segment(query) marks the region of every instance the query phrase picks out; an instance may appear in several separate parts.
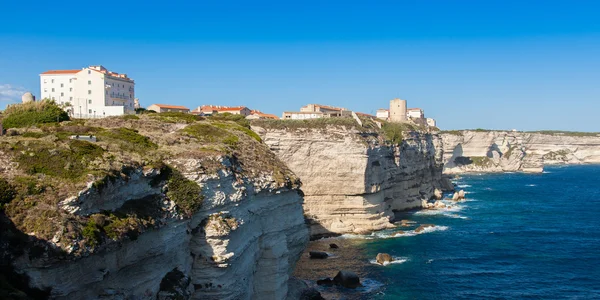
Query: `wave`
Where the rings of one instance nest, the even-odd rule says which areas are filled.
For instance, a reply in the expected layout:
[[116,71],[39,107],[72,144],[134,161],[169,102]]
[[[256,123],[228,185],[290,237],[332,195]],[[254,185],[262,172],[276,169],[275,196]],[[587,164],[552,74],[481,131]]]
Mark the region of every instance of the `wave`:
[[530,187],[534,187],[538,185],[534,184],[527,184],[526,186]]
[[458,184],[457,187],[462,188],[466,188],[471,187],[471,185],[465,184]]
[[386,266],[392,264],[401,264],[409,260],[405,257],[393,257],[392,256],[393,260],[392,262],[384,262],[384,264],[382,265],[378,263],[377,263],[376,259],[373,259],[369,261],[372,265],[373,264],[380,266]]
[[404,237],[415,236],[421,234],[447,230],[450,227],[446,226],[441,226],[435,225],[430,227],[424,228],[421,232],[417,232],[414,230],[408,230],[400,232],[396,231],[396,232],[385,231],[375,232],[368,235],[350,234],[344,234],[335,238],[348,239],[363,239],[367,240],[378,239],[384,239]]

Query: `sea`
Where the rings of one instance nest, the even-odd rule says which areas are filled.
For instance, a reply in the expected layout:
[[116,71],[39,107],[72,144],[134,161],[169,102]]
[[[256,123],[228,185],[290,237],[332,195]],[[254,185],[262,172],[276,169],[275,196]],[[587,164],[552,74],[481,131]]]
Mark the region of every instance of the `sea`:
[[[366,235],[347,235],[310,242],[309,250],[324,250],[332,255],[327,260],[311,260],[304,254],[295,274],[319,290],[326,299],[600,299],[600,166],[593,165],[545,167],[543,174],[510,173],[462,175],[455,180],[456,188],[465,190],[467,198],[464,202],[445,201],[450,208],[439,210],[422,210],[397,213],[396,219],[417,222],[403,227],[399,222],[397,228]],[[316,286],[314,280],[333,276],[341,269],[353,271],[360,276],[363,287],[352,290],[338,287]],[[396,259],[394,263],[383,266],[375,263],[377,253],[388,253]],[[435,225],[419,233],[414,228],[423,224]],[[332,243],[338,245],[338,249],[329,248]]]

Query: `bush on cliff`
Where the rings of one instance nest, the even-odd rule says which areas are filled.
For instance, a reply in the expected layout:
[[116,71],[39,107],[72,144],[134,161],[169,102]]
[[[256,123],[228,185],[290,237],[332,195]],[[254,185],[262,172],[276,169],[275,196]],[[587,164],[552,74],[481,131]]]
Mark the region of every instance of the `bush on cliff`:
[[40,124],[66,121],[70,119],[67,113],[53,101],[49,100],[43,100],[39,102],[32,102],[21,104],[17,104],[7,107],[3,114],[3,118],[2,122],[4,128],[18,128],[32,126]]
[[387,141],[391,142],[393,144],[399,144],[402,142],[403,138],[403,132],[407,129],[405,124],[401,123],[387,123],[387,122],[383,124],[382,129],[384,133],[384,135]]
[[5,179],[1,178],[0,179],[0,209],[2,208],[4,204],[8,203],[13,200],[16,195],[16,191],[14,187],[8,183]]
[[188,217],[195,213],[202,205],[204,198],[201,192],[201,187],[195,182],[186,178],[178,171],[172,169],[168,182],[168,188],[167,197],[176,203],[182,212]]

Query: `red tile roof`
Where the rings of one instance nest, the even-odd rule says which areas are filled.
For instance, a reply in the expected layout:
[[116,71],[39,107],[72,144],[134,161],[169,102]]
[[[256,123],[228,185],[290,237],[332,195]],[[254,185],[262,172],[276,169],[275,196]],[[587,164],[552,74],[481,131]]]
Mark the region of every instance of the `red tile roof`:
[[247,109],[247,107],[243,106],[232,107],[224,106],[202,105],[200,108],[201,111],[219,111],[217,112],[226,111],[240,111],[244,109]]
[[185,110],[189,110],[189,108],[182,106],[171,105],[161,104],[152,104],[161,108],[163,108],[178,109]]
[[280,118],[275,115],[271,114],[267,114],[263,113],[260,111],[256,110],[252,110],[251,113],[251,114],[255,114],[261,117],[273,119],[278,119]]
[[81,71],[82,70],[49,70],[51,71],[47,71],[40,74],[45,75],[52,75],[69,74],[75,74]]

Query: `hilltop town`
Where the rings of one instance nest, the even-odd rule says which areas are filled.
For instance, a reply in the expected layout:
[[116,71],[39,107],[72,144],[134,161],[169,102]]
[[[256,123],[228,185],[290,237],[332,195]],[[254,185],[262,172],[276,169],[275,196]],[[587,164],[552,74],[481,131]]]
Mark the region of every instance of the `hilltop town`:
[[[207,104],[199,106],[193,109],[175,103],[159,104],[152,104],[144,108],[140,104],[139,99],[135,97],[135,81],[123,73],[119,73],[109,70],[103,66],[99,65],[72,70],[49,70],[40,74],[40,91],[41,99],[53,100],[73,118],[90,119],[150,112],[162,113],[167,112],[177,112],[203,116],[227,113],[244,116],[247,120],[264,119],[299,120],[346,117],[353,118],[360,124],[360,117],[369,118],[375,121],[377,125],[381,128],[381,121],[410,123],[426,128],[436,128],[436,121],[432,118],[426,118],[423,108],[407,108],[407,100],[395,99],[390,100],[388,108],[377,109],[376,116],[340,107],[320,104],[310,104],[300,107],[299,111],[286,111],[282,113],[281,117],[244,106],[231,106]],[[31,93],[25,93],[22,98],[23,104],[37,100]]]

